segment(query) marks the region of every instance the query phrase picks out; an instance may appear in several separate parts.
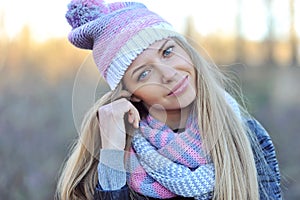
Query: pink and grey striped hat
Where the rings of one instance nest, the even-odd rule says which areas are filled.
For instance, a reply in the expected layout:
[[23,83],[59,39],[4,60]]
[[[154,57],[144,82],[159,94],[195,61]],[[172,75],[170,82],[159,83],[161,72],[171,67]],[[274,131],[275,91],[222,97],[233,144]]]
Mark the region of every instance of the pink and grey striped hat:
[[183,37],[175,31],[171,25],[155,13],[150,11],[142,3],[134,2],[116,2],[108,4],[101,0],[73,0],[69,3],[66,15],[67,20],[73,28],[68,37],[70,42],[77,47],[85,49],[91,49],[93,52],[93,58],[100,72],[112,90],[116,88],[123,76],[126,70],[134,59],[147,48],[156,41],[170,37]]

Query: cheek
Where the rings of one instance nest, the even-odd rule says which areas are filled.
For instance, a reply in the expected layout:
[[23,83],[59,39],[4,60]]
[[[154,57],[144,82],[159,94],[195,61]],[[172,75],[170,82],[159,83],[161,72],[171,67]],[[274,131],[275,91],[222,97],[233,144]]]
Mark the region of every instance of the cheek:
[[134,95],[140,99],[145,103],[149,105],[155,104],[163,95],[163,91],[161,91],[162,89],[156,86],[152,85],[148,85],[148,86],[141,87],[137,89],[133,92]]

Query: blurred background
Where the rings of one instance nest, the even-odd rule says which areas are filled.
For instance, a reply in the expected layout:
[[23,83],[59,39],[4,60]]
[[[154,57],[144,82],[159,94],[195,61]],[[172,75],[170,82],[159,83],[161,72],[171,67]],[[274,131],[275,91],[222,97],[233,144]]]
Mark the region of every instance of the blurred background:
[[[91,99],[85,92],[91,90],[90,86],[95,86],[95,66],[90,61],[90,52],[73,47],[67,40],[67,34],[71,30],[64,17],[69,0],[37,1],[33,0],[23,1],[12,0],[8,1],[0,0],[0,170],[0,199],[17,200],[29,199],[34,200],[53,199],[58,173],[72,143],[78,135],[76,128],[80,119],[74,111],[83,114],[92,102],[84,102],[85,97]],[[227,73],[232,75],[244,94],[249,112],[257,118],[269,132],[276,148],[282,176],[282,188],[285,199],[296,200],[300,199],[300,152],[299,147],[300,133],[300,0],[294,0],[199,0],[196,7],[195,1],[150,0],[152,1],[141,0],[151,9],[173,24],[178,31],[192,39],[196,48],[204,48],[209,56]],[[76,98],[85,103],[81,107]],[[74,93],[74,88],[80,88],[80,92]],[[81,73],[81,81],[77,81],[79,72]],[[84,71],[80,71],[84,65]]]

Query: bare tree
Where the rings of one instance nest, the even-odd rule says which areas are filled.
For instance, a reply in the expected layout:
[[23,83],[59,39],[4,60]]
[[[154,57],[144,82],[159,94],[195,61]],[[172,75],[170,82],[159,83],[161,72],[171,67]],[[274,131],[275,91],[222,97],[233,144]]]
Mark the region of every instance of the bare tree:
[[186,21],[185,30],[185,35],[189,37],[193,37],[196,31],[195,28],[194,18],[192,16],[188,16],[185,21]]
[[298,66],[298,62],[297,57],[298,53],[297,44],[297,37],[295,27],[295,9],[294,0],[290,0],[289,2],[290,8],[290,37],[291,55],[291,65],[294,66]]
[[5,65],[7,55],[8,41],[9,41],[8,38],[7,34],[5,30],[5,14],[3,10],[1,8],[0,13],[0,74]]
[[273,0],[265,0],[266,9],[267,15],[267,34],[265,40],[266,47],[267,53],[266,53],[267,58],[266,59],[267,63],[271,65],[275,64],[274,55],[274,20],[273,16],[272,7]]
[[244,59],[244,40],[242,32],[242,14],[241,16],[242,10],[242,0],[237,0],[237,6],[236,23],[236,37],[235,54],[235,58],[236,62],[242,62]]

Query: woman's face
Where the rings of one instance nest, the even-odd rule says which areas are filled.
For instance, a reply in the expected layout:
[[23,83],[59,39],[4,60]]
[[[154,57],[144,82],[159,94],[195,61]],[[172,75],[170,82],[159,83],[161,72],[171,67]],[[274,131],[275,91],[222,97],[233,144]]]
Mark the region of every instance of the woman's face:
[[137,57],[128,68],[123,78],[123,83],[127,90],[133,94],[132,101],[142,101],[147,108],[154,108],[159,109],[163,108],[165,110],[179,110],[188,106],[193,102],[196,96],[196,78],[195,71],[190,58],[186,52],[172,39],[164,39],[153,44]]

